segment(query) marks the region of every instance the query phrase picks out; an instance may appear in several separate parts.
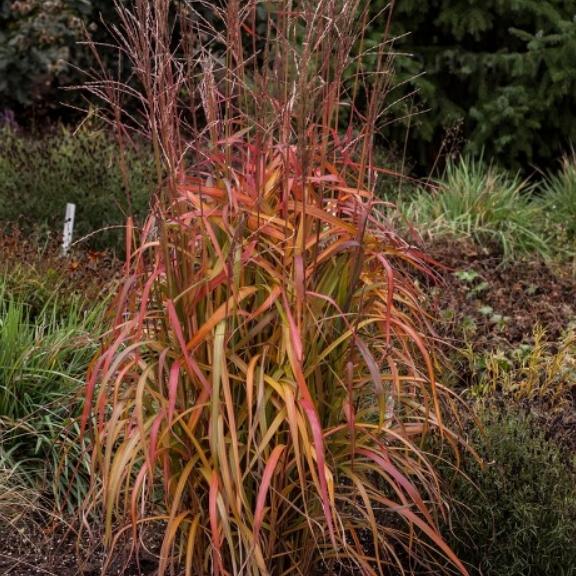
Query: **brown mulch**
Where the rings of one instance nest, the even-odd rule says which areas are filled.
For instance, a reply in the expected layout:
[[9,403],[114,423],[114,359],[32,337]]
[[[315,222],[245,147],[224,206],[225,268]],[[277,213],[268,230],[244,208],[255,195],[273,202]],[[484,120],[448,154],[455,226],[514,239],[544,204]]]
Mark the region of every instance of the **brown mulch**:
[[[29,519],[17,527],[0,525],[2,536],[0,540],[0,575],[8,576],[102,576],[108,555],[101,544],[101,533],[95,534],[91,540],[85,535],[79,538],[74,532],[66,528],[63,523],[56,523],[55,527],[42,527]],[[133,553],[129,544],[118,545],[105,572],[109,575],[136,576],[152,576],[156,573],[158,565],[157,560],[160,542],[157,531],[155,535],[148,535],[145,549],[141,549],[137,556]]]
[[435,288],[435,305],[444,319],[439,328],[442,336],[461,342],[466,324],[476,327],[472,336],[475,350],[495,349],[499,345],[510,346],[531,343],[534,327],[538,325],[545,329],[548,341],[558,340],[568,328],[576,322],[576,275],[539,260],[527,259],[504,261],[498,252],[463,241],[434,242],[427,250],[444,268],[443,284]]
[[[544,329],[547,342],[553,345],[562,339],[567,330],[576,328],[576,275],[572,270],[535,259],[523,259],[504,261],[496,250],[480,247],[472,243],[461,241],[439,241],[428,247],[428,253],[444,267],[442,273],[443,283],[432,289],[435,295],[434,306],[439,334],[448,344],[448,357],[456,349],[468,345],[476,355],[499,351],[510,352],[522,345],[533,345],[534,329],[538,326]],[[576,455],[576,388],[567,385],[560,396],[537,395],[517,401],[507,397],[506,402],[516,401],[520,408],[533,415],[548,437],[568,449],[568,453]],[[456,360],[456,386],[461,390],[466,389],[477,377],[464,362]]]
[[95,301],[109,293],[112,285],[121,276],[122,263],[113,252],[87,250],[75,248],[65,257],[61,257],[59,240],[55,238],[50,240],[27,235],[15,227],[8,231],[0,228],[0,275],[9,285],[10,292],[14,294],[21,293],[27,299],[37,299],[39,303],[55,291],[64,299],[78,294],[88,301]]

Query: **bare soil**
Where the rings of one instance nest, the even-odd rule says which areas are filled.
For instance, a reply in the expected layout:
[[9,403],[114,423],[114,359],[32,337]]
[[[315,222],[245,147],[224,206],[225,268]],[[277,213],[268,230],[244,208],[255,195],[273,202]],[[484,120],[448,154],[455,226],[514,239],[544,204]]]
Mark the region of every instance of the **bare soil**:
[[541,260],[523,259],[504,261],[498,252],[463,241],[433,243],[428,249],[433,257],[445,268],[443,283],[434,290],[436,308],[446,320],[439,325],[443,336],[458,343],[462,341],[464,325],[473,323],[476,329],[473,339],[475,351],[493,349],[499,345],[513,346],[523,343],[531,343],[534,326],[539,325],[545,329],[547,337],[551,341],[559,339],[568,327],[576,323],[576,275],[558,266],[553,267]]
[[[2,527],[2,538],[0,542],[0,575],[8,576],[102,576],[108,557],[100,542],[101,533],[95,533],[91,539],[85,535],[80,537],[73,531],[66,528],[60,521],[49,525],[41,525],[30,519],[16,527]],[[157,558],[160,540],[157,535],[149,534],[146,544],[136,556],[128,541],[118,545],[107,566],[106,574],[126,576],[152,576],[157,571]]]

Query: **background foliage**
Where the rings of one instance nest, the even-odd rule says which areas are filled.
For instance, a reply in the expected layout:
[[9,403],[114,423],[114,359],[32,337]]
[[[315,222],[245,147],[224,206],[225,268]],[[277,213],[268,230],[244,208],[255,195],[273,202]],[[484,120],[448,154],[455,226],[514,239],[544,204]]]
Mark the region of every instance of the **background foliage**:
[[[417,90],[416,94],[403,102],[404,113],[422,113],[410,119],[409,153],[423,165],[430,167],[442,149],[443,141],[455,131],[465,142],[466,151],[478,154],[484,149],[487,157],[514,168],[533,162],[546,165],[576,137],[576,2],[572,0],[486,0],[482,2],[471,0],[397,0],[393,28],[400,38],[396,43],[397,52],[403,54],[396,59],[398,80],[408,82],[396,97],[403,97]],[[388,0],[376,0],[372,4],[373,16],[370,35],[372,41],[381,40],[384,28],[383,18],[377,15]],[[387,136],[400,141],[405,139],[406,122],[387,128]],[[396,109],[393,117],[401,116]]]
[[[401,86],[393,94],[401,103],[391,106],[384,135],[402,151],[409,126],[408,153],[423,169],[431,169],[438,155],[461,147],[477,155],[484,149],[486,157],[515,168],[532,163],[546,166],[574,141],[576,133],[576,19],[576,0],[490,0],[480,3],[469,0],[397,0],[393,25],[397,39],[396,79]],[[88,34],[97,42],[110,42],[110,36],[99,15],[112,24],[115,18],[112,0],[0,0],[0,115],[12,109],[21,123],[45,114],[70,119],[74,112],[61,104],[79,104],[79,94],[61,88],[82,83],[86,78],[78,69],[90,69],[92,59],[86,47],[77,44]],[[382,12],[389,0],[373,0],[371,4],[372,18],[367,37],[368,47],[381,41],[386,32],[387,16]],[[107,64],[115,64],[115,52],[102,51]],[[365,60],[369,69],[377,63],[374,55]],[[409,121],[394,122],[398,118],[407,116]]]
[[83,129],[73,133],[63,128],[38,140],[23,136],[6,129],[0,133],[0,223],[17,223],[25,231],[36,229],[61,234],[66,203],[71,201],[77,205],[74,241],[91,234],[85,245],[95,248],[123,246],[123,226],[130,212],[137,217],[146,213],[151,192],[152,163],[145,150],[131,148],[126,151],[126,160],[129,167],[128,194],[117,160],[119,152],[116,144],[106,132]]
[[90,63],[89,50],[79,43],[89,34],[96,42],[107,38],[107,31],[100,18],[110,18],[113,14],[113,0],[0,0],[0,111],[7,109],[23,113],[28,114],[32,111],[44,113],[71,114],[71,109],[62,109],[62,103],[78,102],[78,93],[66,92],[61,88],[81,83],[84,77],[79,68],[87,68]]

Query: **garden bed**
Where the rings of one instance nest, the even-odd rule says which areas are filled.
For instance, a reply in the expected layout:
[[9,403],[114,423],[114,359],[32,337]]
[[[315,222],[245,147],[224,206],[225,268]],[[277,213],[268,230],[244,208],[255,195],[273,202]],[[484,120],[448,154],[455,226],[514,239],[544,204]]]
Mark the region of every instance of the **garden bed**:
[[446,268],[442,285],[435,289],[435,304],[440,310],[440,316],[447,321],[440,324],[442,335],[449,339],[462,341],[466,333],[471,336],[475,351],[490,350],[500,346],[512,347],[533,342],[533,331],[536,325],[541,326],[550,340],[560,339],[568,328],[576,323],[576,277],[570,270],[538,258],[519,258],[504,260],[498,249],[483,247],[469,241],[445,239],[433,242],[428,248],[430,255]]
[[[437,330],[446,343],[444,348],[449,368],[443,377],[473,402],[491,406],[492,413],[517,412],[520,423],[525,417],[542,431],[544,439],[559,447],[568,460],[576,451],[576,379],[563,383],[562,394],[534,390],[529,395],[498,388],[482,393],[477,390],[480,374],[486,373],[486,365],[477,362],[477,358],[490,358],[499,354],[513,358],[515,351],[524,350],[529,358],[534,348],[534,327],[540,324],[546,336],[546,352],[552,355],[558,352],[559,343],[575,322],[576,278],[562,268],[535,258],[504,261],[498,250],[481,248],[476,243],[460,240],[441,240],[432,243],[426,248],[442,267],[442,282],[432,287]],[[18,524],[4,529],[0,547],[0,573],[12,576],[47,575],[70,576],[82,573],[88,576],[101,574],[106,555],[99,538],[80,537],[62,521],[35,509]],[[111,292],[121,269],[121,262],[106,253],[77,252],[67,259],[59,258],[55,248],[39,253],[32,243],[4,235],[0,239],[11,264],[4,267],[4,275],[17,268],[29,280],[28,295],[35,281],[48,275],[57,277],[61,297],[76,290],[97,298]],[[110,567],[110,574],[121,574],[125,576],[153,575],[157,567],[158,539],[150,538],[136,561],[129,543],[119,546]],[[475,472],[477,464],[467,463],[469,473]],[[520,368],[509,365],[511,373]]]

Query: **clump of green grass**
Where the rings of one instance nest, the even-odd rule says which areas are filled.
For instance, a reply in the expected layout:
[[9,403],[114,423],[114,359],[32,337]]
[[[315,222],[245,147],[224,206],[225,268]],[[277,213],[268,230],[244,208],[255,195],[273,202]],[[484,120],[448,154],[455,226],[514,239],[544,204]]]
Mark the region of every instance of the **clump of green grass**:
[[539,200],[550,232],[559,248],[563,249],[563,243],[570,242],[573,251],[576,238],[576,155],[566,156],[563,161],[561,170],[547,177],[542,186],[542,194]]
[[451,543],[461,558],[469,567],[472,574],[498,576],[553,575],[570,576],[576,574],[576,505],[575,460],[552,442],[547,440],[534,419],[509,404],[501,407],[490,405],[481,412],[482,432],[474,432],[472,442],[480,447],[487,464],[483,470],[472,460],[465,457],[462,472],[467,476],[457,476],[452,487],[453,496],[458,504],[451,525]]
[[487,164],[480,159],[463,157],[458,160],[449,162],[443,176],[433,188],[419,188],[410,196],[399,199],[398,208],[410,223],[414,224],[420,233],[433,237],[450,236],[471,238],[480,244],[490,244],[499,247],[507,257],[517,254],[533,252],[546,257],[550,249],[541,231],[542,211],[532,200],[532,188],[517,175],[513,175],[492,165]]
[[78,430],[74,420],[81,409],[77,393],[89,363],[98,345],[98,336],[102,319],[102,305],[87,311],[78,303],[60,307],[57,300],[47,302],[43,309],[33,315],[25,302],[11,298],[0,285],[0,466],[18,472],[19,479],[31,487],[48,492],[54,497],[58,506],[73,508],[83,495],[82,478],[86,478],[86,456],[77,439]]

